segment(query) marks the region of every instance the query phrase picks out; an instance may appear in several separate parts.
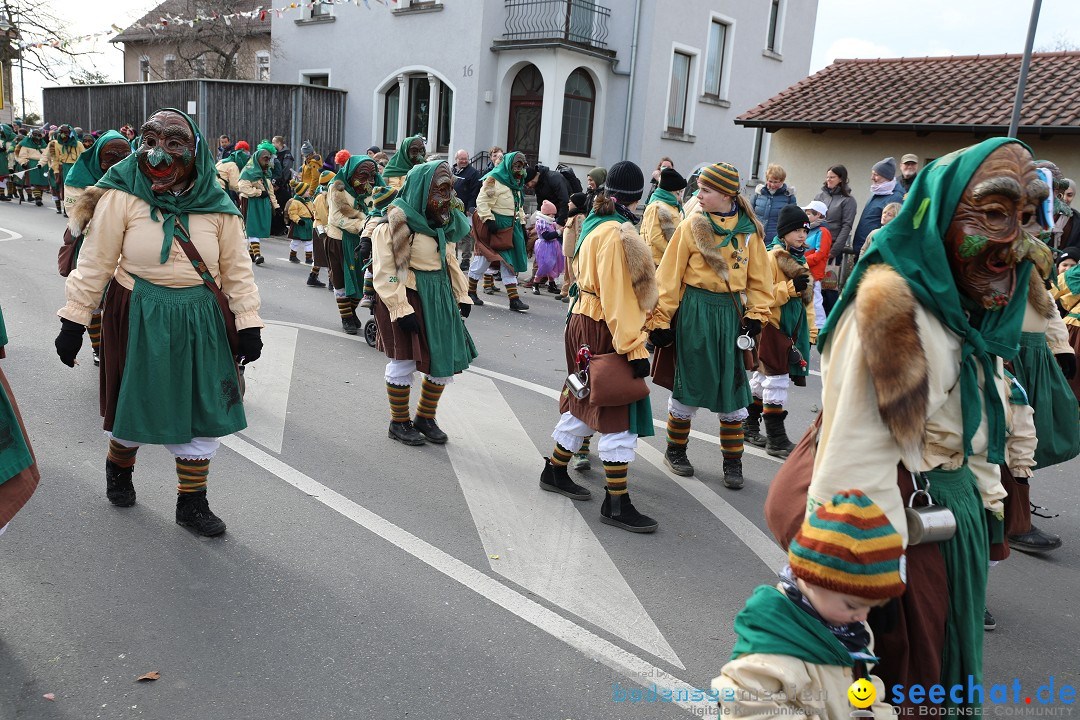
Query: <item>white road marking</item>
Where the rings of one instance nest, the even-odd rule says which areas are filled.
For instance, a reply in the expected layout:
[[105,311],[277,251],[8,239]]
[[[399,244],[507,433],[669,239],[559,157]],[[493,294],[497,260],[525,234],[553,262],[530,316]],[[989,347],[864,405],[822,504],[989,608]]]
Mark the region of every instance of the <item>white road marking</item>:
[[20,239],[24,236],[15,231],[0,227],[0,232],[6,233],[8,237],[0,237],[0,242]]
[[245,410],[248,420],[248,427],[242,432],[248,438],[279,454],[281,454],[298,332],[296,328],[268,325],[262,331],[263,342],[274,351],[263,354],[258,361],[245,367],[246,390],[244,400]]
[[[700,691],[660,668],[563,617],[491,577],[459,560],[334,491],[237,436],[221,438],[224,445],[302,492],[488,600],[595,660],[620,673],[637,685],[645,686],[654,683],[660,688],[670,688],[673,693],[686,693],[686,697],[700,696]],[[672,704],[697,717],[703,717],[714,709],[715,703],[704,700],[671,700]]]
[[[453,401],[440,405],[440,423],[451,438],[448,453],[493,570],[521,586],[679,668],[685,668],[580,513],[576,501],[539,489],[538,482],[541,455],[492,380],[462,373],[452,387]],[[580,506],[596,512],[598,503],[595,499]]]

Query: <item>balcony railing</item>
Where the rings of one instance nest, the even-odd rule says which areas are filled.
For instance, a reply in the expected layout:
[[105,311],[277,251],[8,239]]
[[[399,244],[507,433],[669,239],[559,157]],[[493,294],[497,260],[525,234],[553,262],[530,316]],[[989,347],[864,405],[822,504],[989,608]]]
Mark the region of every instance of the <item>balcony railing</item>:
[[539,44],[549,42],[562,42],[602,50],[607,50],[608,21],[611,9],[586,0],[505,0],[507,15],[501,44]]

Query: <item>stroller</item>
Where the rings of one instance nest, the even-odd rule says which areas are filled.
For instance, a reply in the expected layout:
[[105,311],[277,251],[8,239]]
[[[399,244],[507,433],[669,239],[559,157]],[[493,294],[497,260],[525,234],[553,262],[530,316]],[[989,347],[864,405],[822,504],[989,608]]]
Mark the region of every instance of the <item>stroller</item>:
[[[377,337],[378,329],[377,322],[375,318],[375,312],[374,305],[369,309],[370,317],[365,323],[363,329],[364,338],[370,347],[375,347],[377,343]],[[365,273],[371,265],[373,261],[369,260],[364,266],[362,270]]]

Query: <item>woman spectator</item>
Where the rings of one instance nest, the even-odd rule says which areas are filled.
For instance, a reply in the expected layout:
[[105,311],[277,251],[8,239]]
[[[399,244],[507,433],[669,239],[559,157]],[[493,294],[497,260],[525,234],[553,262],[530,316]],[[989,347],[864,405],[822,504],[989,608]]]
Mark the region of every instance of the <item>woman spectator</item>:
[[494,146],[488,150],[489,158],[489,163],[485,170],[485,174],[490,172],[496,168],[501,162],[505,153],[502,147]]
[[781,209],[786,206],[797,203],[794,188],[786,187],[786,171],[777,164],[768,164],[766,171],[766,183],[757,187],[753,199],[753,209],[764,229],[764,239],[767,244],[776,236],[777,222]]
[[842,165],[835,165],[827,169],[825,180],[820,193],[814,198],[826,204],[825,224],[832,235],[832,242],[826,274],[832,280],[823,280],[822,291],[823,306],[826,313],[830,311],[839,294],[839,288],[836,284],[844,250],[848,249],[857,211],[857,201],[851,196],[846,167]]
[[858,253],[870,232],[882,226],[882,213],[885,207],[891,203],[902,203],[904,198],[903,190],[899,187],[895,178],[896,174],[896,164],[894,158],[888,157],[875,164],[871,172],[871,197],[867,204],[864,208],[854,232],[852,248]]
[[646,199],[646,205],[651,202],[652,194],[658,188],[662,171],[666,168],[674,169],[674,164],[671,158],[665,156],[660,159],[656,168],[653,172],[650,182],[650,190],[649,195]]

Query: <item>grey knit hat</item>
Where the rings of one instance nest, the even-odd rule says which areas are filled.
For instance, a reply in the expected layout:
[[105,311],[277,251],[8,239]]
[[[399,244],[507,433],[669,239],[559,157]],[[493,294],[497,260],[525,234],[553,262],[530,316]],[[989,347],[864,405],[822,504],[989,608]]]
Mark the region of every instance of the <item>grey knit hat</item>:
[[872,167],[872,171],[879,175],[887,180],[891,180],[895,179],[896,171],[896,163],[894,157],[887,157],[877,163]]

